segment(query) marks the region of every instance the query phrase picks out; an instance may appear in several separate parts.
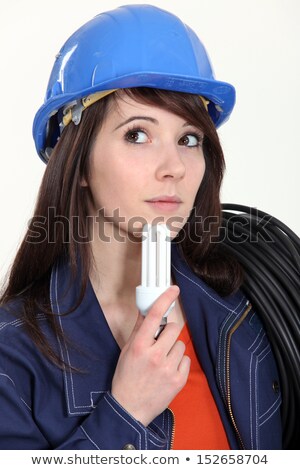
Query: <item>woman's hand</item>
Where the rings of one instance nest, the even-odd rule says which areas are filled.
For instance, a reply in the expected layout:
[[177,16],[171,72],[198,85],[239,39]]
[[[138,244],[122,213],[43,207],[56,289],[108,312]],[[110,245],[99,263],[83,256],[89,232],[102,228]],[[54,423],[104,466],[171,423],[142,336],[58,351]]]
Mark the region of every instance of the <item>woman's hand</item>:
[[153,305],[145,318],[140,315],[128,341],[122,349],[112,382],[112,395],[132,416],[146,426],[157,416],[167,408],[169,404],[186,383],[190,367],[190,359],[184,355],[185,347],[184,343],[176,340],[180,333],[180,327],[175,323],[168,323],[156,341],[154,337],[161,323],[161,318],[179,294],[179,287],[171,286],[166,292],[161,295]]

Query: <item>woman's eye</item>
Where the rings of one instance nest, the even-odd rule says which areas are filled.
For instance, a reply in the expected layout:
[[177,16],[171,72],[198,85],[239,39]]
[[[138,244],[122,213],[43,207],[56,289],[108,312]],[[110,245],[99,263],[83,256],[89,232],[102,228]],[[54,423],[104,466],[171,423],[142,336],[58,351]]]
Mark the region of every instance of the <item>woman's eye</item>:
[[194,134],[187,134],[180,138],[178,144],[181,145],[189,147],[198,147],[201,143],[201,141],[200,136],[198,136]]
[[146,143],[148,139],[148,138],[145,132],[139,129],[135,129],[137,130],[131,130],[126,133],[125,138],[128,142],[138,144]]

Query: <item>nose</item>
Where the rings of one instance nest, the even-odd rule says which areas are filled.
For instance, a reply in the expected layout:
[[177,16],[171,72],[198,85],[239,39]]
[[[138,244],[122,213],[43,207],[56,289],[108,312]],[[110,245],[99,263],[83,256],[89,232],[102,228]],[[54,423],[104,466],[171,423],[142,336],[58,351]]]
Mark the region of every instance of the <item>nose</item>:
[[185,176],[186,170],[185,164],[181,154],[180,149],[177,145],[172,145],[170,143],[160,147],[159,152],[158,159],[158,163],[156,171],[156,175],[157,179],[162,180],[167,178],[176,180],[180,180]]

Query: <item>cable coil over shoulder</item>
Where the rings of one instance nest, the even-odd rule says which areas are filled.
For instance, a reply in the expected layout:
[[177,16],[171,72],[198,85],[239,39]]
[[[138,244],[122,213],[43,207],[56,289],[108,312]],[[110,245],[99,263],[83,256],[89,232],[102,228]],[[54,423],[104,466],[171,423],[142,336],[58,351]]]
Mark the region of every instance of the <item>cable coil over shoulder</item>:
[[276,358],[281,381],[282,401],[283,447],[287,449],[300,449],[300,298],[300,239],[295,233],[279,220],[264,212],[247,206],[232,204],[223,204],[222,238],[227,250],[238,259],[245,271],[244,282],[242,288],[263,321]]

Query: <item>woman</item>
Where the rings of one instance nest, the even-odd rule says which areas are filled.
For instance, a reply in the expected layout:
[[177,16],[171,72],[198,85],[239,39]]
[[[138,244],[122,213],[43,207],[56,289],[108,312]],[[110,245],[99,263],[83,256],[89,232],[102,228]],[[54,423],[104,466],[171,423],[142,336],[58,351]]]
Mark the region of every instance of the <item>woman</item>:
[[[270,345],[258,317],[241,291],[242,271],[237,261],[229,256],[218,239],[221,212],[219,194],[225,162],[215,128],[229,117],[234,105],[234,89],[230,84],[215,81],[205,49],[195,34],[174,15],[149,5],[132,5],[99,15],[74,33],[58,54],[50,78],[45,102],[36,115],[33,132],[38,153],[47,164],[34,216],[17,255],[1,300],[0,378],[1,402],[0,445],[2,449],[260,449],[281,449],[280,395],[278,374]],[[140,282],[142,225],[159,221],[170,225],[172,237],[172,285],[153,305],[144,320],[138,312],[135,301],[135,288]],[[160,337],[154,339],[162,317],[174,300],[176,304]]]

